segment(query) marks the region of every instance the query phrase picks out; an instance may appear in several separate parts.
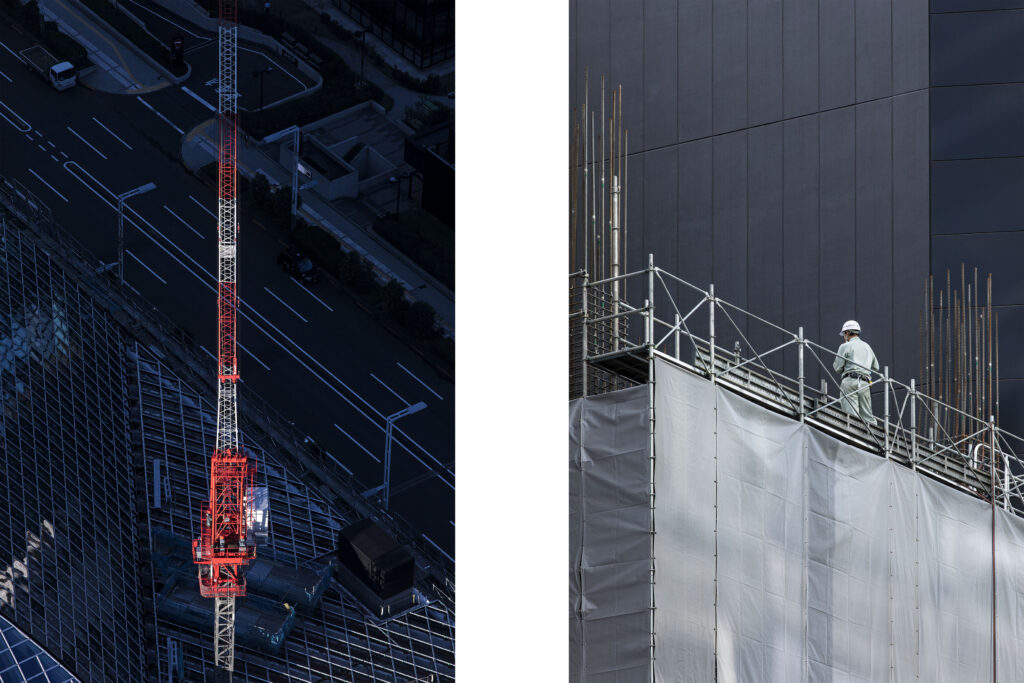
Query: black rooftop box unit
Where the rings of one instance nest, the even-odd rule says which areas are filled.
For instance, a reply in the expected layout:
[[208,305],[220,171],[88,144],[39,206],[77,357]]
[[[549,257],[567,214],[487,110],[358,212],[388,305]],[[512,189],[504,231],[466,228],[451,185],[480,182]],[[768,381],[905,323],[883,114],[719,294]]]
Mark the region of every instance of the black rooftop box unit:
[[341,563],[356,575],[378,595],[383,598],[388,598],[413,587],[414,574],[414,558],[379,526],[371,520],[364,519],[347,527],[340,532],[338,547],[338,557]]

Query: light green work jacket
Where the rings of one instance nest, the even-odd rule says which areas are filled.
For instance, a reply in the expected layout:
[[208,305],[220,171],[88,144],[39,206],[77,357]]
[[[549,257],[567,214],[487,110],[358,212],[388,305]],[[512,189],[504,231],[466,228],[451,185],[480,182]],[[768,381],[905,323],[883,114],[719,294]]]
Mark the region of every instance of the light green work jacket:
[[879,367],[876,357],[869,344],[862,340],[857,336],[839,346],[833,366],[835,371],[841,376],[849,372],[853,372],[868,375],[868,370],[878,371]]

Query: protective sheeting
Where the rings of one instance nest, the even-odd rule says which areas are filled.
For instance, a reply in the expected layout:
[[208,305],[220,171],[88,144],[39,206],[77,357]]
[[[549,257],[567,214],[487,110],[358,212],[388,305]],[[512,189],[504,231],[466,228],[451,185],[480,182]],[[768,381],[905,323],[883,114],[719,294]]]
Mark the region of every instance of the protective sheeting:
[[570,679],[574,681],[621,683],[649,680],[650,662],[651,546],[649,401],[647,385],[577,401],[570,403]]
[[[990,505],[763,408],[660,360],[655,374],[654,650],[653,679],[660,682],[807,681],[928,681],[958,683],[993,681],[993,642],[998,682],[1024,681],[1024,521],[1002,509]],[[651,470],[646,462],[646,386],[574,402],[571,407],[570,639],[572,681],[649,681],[652,671],[644,666],[651,632],[646,613],[646,509]],[[995,564],[995,637],[993,641],[993,560]]]

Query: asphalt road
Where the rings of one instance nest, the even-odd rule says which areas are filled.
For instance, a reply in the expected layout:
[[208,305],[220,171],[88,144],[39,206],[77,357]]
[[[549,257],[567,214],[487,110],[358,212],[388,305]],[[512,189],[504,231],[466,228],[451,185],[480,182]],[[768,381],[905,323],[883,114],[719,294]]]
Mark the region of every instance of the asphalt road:
[[[103,94],[80,87],[58,93],[11,54],[31,43],[6,25],[0,28],[0,174],[19,180],[48,205],[59,223],[104,263],[116,261],[116,195],[151,181],[157,189],[128,200],[125,223],[125,281],[178,325],[191,331],[209,358],[213,374],[216,327],[216,287],[215,192],[187,172],[176,157],[182,133],[211,115],[211,111],[177,86],[138,97]],[[242,215],[239,242],[239,285],[242,302],[239,319],[239,365],[245,382],[370,488],[382,482],[386,417],[422,400],[428,408],[396,421],[392,451],[391,509],[415,523],[427,540],[454,558],[454,386],[374,322],[341,291],[326,283],[306,288],[277,269],[275,259],[283,245]]]

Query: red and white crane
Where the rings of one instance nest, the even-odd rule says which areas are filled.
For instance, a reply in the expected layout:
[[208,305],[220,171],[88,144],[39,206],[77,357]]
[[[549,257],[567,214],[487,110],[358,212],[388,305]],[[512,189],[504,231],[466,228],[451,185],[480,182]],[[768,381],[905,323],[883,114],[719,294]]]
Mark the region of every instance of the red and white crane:
[[215,598],[215,662],[218,670],[230,680],[234,662],[235,598],[246,594],[244,568],[255,555],[255,541],[250,533],[251,505],[256,463],[241,447],[237,420],[237,384],[239,377],[236,349],[237,269],[237,238],[239,229],[237,209],[237,0],[219,0],[218,52],[219,70],[218,94],[219,149],[218,204],[218,387],[216,444],[211,459],[209,501],[202,508],[199,538],[193,541],[193,556],[198,568],[200,595]]

